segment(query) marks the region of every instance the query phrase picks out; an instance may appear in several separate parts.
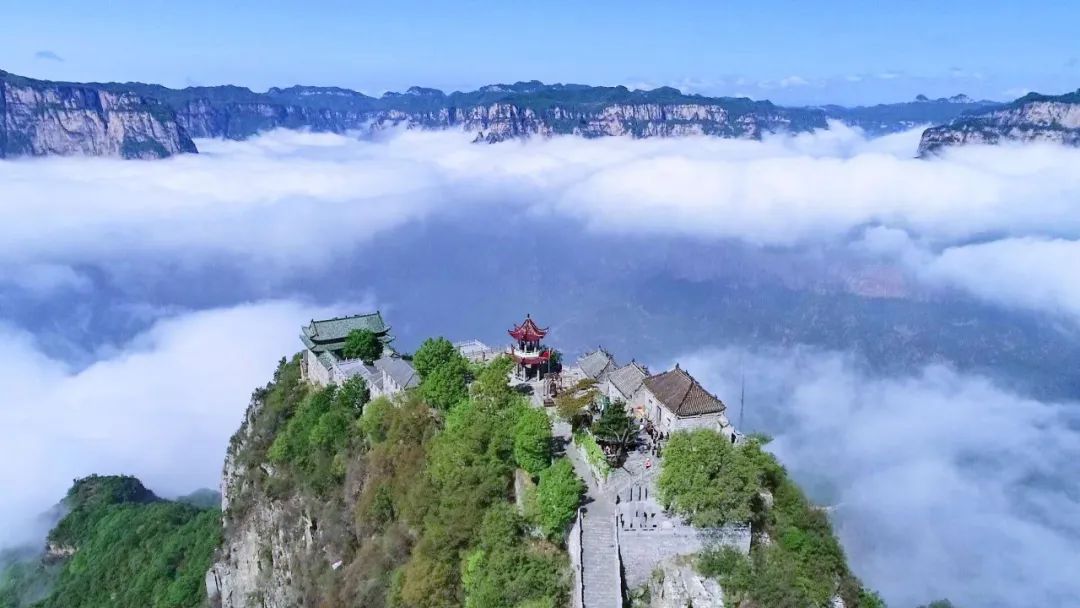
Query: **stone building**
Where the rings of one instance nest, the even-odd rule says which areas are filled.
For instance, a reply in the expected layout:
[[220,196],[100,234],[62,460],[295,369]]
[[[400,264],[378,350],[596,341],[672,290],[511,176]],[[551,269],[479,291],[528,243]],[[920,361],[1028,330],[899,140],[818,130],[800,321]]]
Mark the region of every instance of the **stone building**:
[[620,401],[630,404],[634,396],[640,389],[645,378],[649,375],[646,367],[632,361],[631,363],[615,369],[608,374],[604,388],[605,393],[611,402]]
[[[358,376],[364,379],[373,397],[395,394],[419,384],[419,378],[409,362],[401,358],[390,346],[393,338],[380,312],[312,321],[302,329],[300,338],[305,347],[301,361],[302,379],[317,385],[342,384],[350,378]],[[350,332],[362,329],[370,331],[379,336],[384,345],[384,356],[370,364],[358,359],[350,359],[344,356],[344,346]]]
[[617,365],[613,356],[601,347],[596,350],[586,354],[578,360],[577,365],[586,377],[591,379],[597,381],[598,385],[605,383],[608,375],[616,369]]
[[708,428],[722,432],[734,440],[737,434],[726,416],[726,406],[720,399],[708,391],[686,371],[676,364],[675,369],[642,378],[641,385],[628,404],[632,412],[651,421],[658,431],[665,434],[681,430]]

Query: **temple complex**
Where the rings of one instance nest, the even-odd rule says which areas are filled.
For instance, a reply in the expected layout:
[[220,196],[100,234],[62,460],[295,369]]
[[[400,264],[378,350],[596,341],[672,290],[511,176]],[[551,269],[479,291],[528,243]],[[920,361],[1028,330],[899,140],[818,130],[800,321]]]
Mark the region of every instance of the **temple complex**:
[[552,351],[540,343],[548,332],[548,328],[541,328],[527,315],[525,320],[507,332],[516,342],[509,347],[507,352],[516,363],[515,375],[520,379],[526,380],[533,379],[541,379],[551,371],[551,359]]
[[[342,384],[352,377],[358,376],[364,379],[373,397],[395,394],[418,385],[420,379],[409,362],[401,358],[390,346],[393,340],[389,327],[384,321],[380,312],[371,313],[313,321],[301,328],[301,340],[305,347],[301,360],[301,375],[304,380],[319,385]],[[383,356],[370,363],[357,359],[349,359],[344,354],[344,347],[349,334],[357,330],[367,330],[377,335],[384,346]]]

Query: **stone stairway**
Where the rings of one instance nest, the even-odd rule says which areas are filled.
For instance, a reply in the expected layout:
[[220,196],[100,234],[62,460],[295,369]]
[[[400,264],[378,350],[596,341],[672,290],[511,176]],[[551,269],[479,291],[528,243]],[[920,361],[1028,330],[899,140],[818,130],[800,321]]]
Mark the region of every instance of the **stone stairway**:
[[581,558],[584,608],[622,608],[621,578],[615,526],[615,513],[613,505],[602,499],[587,504],[582,520],[582,554]]

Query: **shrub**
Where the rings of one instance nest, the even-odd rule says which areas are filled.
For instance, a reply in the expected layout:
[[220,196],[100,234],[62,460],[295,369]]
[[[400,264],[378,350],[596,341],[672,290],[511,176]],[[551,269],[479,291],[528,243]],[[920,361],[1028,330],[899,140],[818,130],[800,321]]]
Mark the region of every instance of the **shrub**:
[[542,531],[550,538],[560,538],[568,526],[573,520],[585,490],[585,485],[575,473],[569,459],[561,458],[540,474],[540,480],[537,487],[538,521]]
[[478,533],[478,543],[463,562],[462,577],[466,608],[519,608],[523,606],[553,607],[562,604],[566,595],[566,587],[562,580],[566,562],[557,554],[528,545],[523,537],[522,519],[504,502],[493,506],[485,514]]
[[515,460],[519,466],[535,477],[551,464],[552,440],[552,432],[550,420],[544,411],[526,406],[520,406],[520,416],[515,426],[513,455]]
[[356,387],[343,397],[336,386],[332,385],[312,393],[305,398],[273,442],[267,454],[271,462],[288,467],[313,489],[319,493],[328,491],[343,480],[345,453],[350,444],[358,411],[353,402]]
[[593,466],[600,475],[605,478],[611,472],[611,467],[605,455],[593,436],[586,431],[578,431],[573,434],[574,441],[578,448],[582,450],[586,461]]

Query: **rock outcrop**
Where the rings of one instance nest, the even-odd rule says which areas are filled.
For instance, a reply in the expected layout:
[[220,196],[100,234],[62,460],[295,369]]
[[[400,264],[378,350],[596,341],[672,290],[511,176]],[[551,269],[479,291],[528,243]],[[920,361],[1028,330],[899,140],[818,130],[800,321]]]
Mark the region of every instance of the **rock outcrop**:
[[919,156],[925,156],[936,153],[947,147],[970,144],[996,144],[1010,142],[1050,142],[1073,146],[1080,145],[1080,91],[1064,95],[1048,96],[1032,93],[1005,106],[979,113],[964,115],[944,125],[930,128],[923,133],[919,148]]
[[106,90],[90,85],[42,81],[19,77],[0,71],[0,158],[17,156],[74,155],[112,156],[133,159],[152,159],[198,151],[187,133],[179,124],[175,112],[165,104],[131,92]]
[[650,581],[642,588],[638,590],[632,601],[633,608],[724,608],[723,590],[717,580],[706,578],[695,571],[691,558],[672,558],[664,561],[659,565]]
[[327,132],[376,131],[399,126],[414,129],[460,129],[476,133],[479,141],[495,142],[516,138],[569,134],[587,137],[619,136],[654,137],[697,135],[759,139],[765,132],[802,131],[827,127],[824,112],[816,109],[782,108],[767,101],[691,96],[669,88],[634,92],[622,87],[591,87],[580,85],[546,85],[534,82],[484,87],[474,92],[445,94],[439,90],[414,87],[403,93],[389,93],[377,98],[344,89],[319,87],[294,87],[258,93],[236,87],[151,91],[171,103],[182,125],[195,137],[220,137],[241,139],[272,128],[302,128]]
[[274,470],[266,461],[249,461],[247,451],[256,438],[257,418],[263,407],[262,399],[256,395],[249,407],[243,426],[234,437],[226,456],[221,487],[224,532],[223,545],[206,576],[206,586],[211,605],[226,608],[246,608],[253,605],[262,608],[293,608],[314,603],[310,599],[316,579],[332,569],[342,559],[344,535],[339,533],[345,525],[346,510],[323,501],[313,500],[299,492],[289,491],[280,496],[273,493]]
[[658,137],[693,135],[756,139],[775,131],[802,132],[827,127],[825,111],[814,108],[783,108],[764,100],[688,95],[667,87],[647,91],[580,85],[547,85],[535,81],[483,87],[475,91],[446,94],[436,89],[414,87],[403,93],[387,93],[378,98],[335,87],[305,87],[273,88],[262,94],[237,86],[172,88],[142,83],[53,83],[1,73],[3,129],[0,133],[0,154],[15,155],[76,154],[152,158],[196,150],[190,137],[243,139],[274,128],[305,129],[317,132],[370,133],[397,127],[413,129],[459,129],[476,134],[476,140],[493,143],[510,139],[552,135]]

